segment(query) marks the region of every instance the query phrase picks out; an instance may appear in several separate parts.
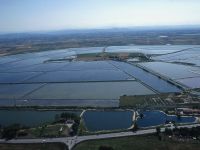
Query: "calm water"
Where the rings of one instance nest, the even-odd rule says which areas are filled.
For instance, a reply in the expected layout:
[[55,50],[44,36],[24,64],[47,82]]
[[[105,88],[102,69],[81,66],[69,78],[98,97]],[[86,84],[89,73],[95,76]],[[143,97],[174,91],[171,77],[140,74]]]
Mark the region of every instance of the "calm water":
[[22,99],[24,95],[25,95],[30,92],[36,89],[37,89],[43,85],[41,84],[0,84],[0,99],[4,100],[7,99]]
[[18,72],[20,73],[0,73],[0,83],[22,83],[26,80],[35,76],[39,75],[41,73],[36,72],[38,73],[34,72],[20,72],[22,73]]
[[181,117],[181,119],[178,119],[177,116],[173,115],[172,117],[172,115],[168,115],[162,112],[158,111],[145,111],[141,113],[145,115],[144,116],[142,119],[140,117],[137,121],[138,126],[141,127],[146,127],[155,126],[163,124],[165,124],[166,120],[169,121],[175,121],[177,123],[191,123],[195,121],[195,117]]
[[89,131],[93,131],[110,130],[125,129],[129,128],[132,124],[132,120],[133,112],[131,111],[86,111],[83,116],[84,121],[86,126]]
[[40,105],[48,105],[52,106],[53,105],[58,106],[62,105],[71,106],[107,106],[114,107],[118,106],[120,96],[125,95],[144,95],[155,94],[153,92],[138,82],[136,81],[127,81],[123,82],[100,82],[78,83],[61,83],[37,84],[0,84],[0,106],[15,105],[35,105],[33,106]]
[[119,68],[124,71],[131,75],[137,79],[141,80],[144,83],[151,87],[155,90],[161,93],[176,92],[180,92],[181,90],[175,86],[166,81],[165,81],[150,73],[140,68],[133,65],[128,64],[126,63],[114,61],[110,61],[111,63]]
[[68,63],[70,64],[65,67],[61,69],[67,71],[85,70],[115,70],[117,69],[106,61],[91,61],[87,62],[83,61],[76,61],[74,62]]
[[60,113],[65,112],[76,113],[78,116],[80,113],[81,112],[64,111],[27,111],[9,110],[0,110],[0,125],[7,126],[15,123],[19,123],[23,125],[34,127],[35,126],[41,125],[45,123],[50,123],[54,121],[57,114],[62,114]]
[[[82,53],[92,53],[101,52],[103,48],[101,47],[91,47],[89,48],[74,48],[31,53],[0,57],[0,84],[0,105],[15,105],[13,99],[17,99],[16,104],[23,105],[37,104],[48,105],[48,101],[51,105],[55,104],[58,105],[59,103],[71,106],[79,104],[88,106],[89,105],[95,106],[95,103],[88,100],[94,100],[98,101],[98,105],[101,105],[99,100],[104,100],[102,105],[107,105],[105,100],[109,99],[109,106],[118,106],[118,101],[113,103],[113,100],[118,100],[121,95],[141,95],[154,94],[154,92],[140,83],[135,81],[133,81],[135,77],[153,89],[161,93],[174,92],[178,92],[182,91],[175,86],[135,66],[126,63],[110,61],[76,62],[66,62],[58,63],[52,62],[46,63],[47,60],[52,59],[63,58]],[[134,46],[108,47],[107,52],[128,51],[142,51],[146,53],[164,52],[165,54],[168,50],[171,52],[187,48],[192,46],[161,46]],[[119,81],[124,80],[129,82],[108,82],[84,83],[58,84],[54,82],[103,81],[111,81],[109,80]],[[43,84],[36,84],[41,83],[48,82],[56,84],[46,84],[44,87]],[[24,103],[21,99],[29,100],[29,103]],[[24,83],[22,84],[5,84],[7,83]],[[37,99],[41,99],[44,101],[33,101]],[[31,83],[35,81],[35,84],[23,84],[26,83]],[[60,101],[62,100],[71,100],[69,101]],[[54,102],[49,100],[57,100]],[[195,60],[199,60],[197,57]]]
[[148,62],[146,63],[140,63],[141,65],[146,67],[158,73],[173,79],[180,79],[184,78],[195,77],[200,76],[200,74],[199,74],[195,72],[200,72],[200,70],[199,68],[183,65],[170,63],[160,62]]
[[127,81],[125,82],[99,82],[79,83],[60,83],[48,84],[30,94],[25,97],[27,99],[49,99],[79,100],[83,99],[84,100],[119,100],[120,96],[127,95],[145,95],[154,94],[154,92],[153,92],[138,82],[136,81]]
[[28,101],[18,100],[15,101],[11,100],[0,100],[0,105],[13,106],[14,106],[14,104],[21,106],[38,106],[36,105],[43,106],[65,106],[88,107],[118,107],[119,105],[119,101],[117,100],[64,100],[56,99],[50,100],[52,99],[47,99],[31,100],[29,99]]
[[197,66],[200,66],[200,58],[199,60],[200,53],[200,49],[199,45],[197,46],[196,47],[196,48],[189,49],[185,51],[181,51],[176,53],[172,53],[170,54],[164,55],[153,57],[154,60],[159,60],[167,62],[180,62],[189,63],[193,64]]
[[132,46],[108,46],[110,47],[106,48],[106,52],[115,52],[113,53],[118,52],[138,52],[148,54],[165,54],[174,52],[179,51],[183,49],[194,47],[196,46],[192,45],[183,45],[185,46],[179,45],[153,45],[141,46],[143,45],[139,46],[134,45]]
[[117,70],[82,70],[80,71],[63,71],[49,72],[36,77],[29,80],[24,81],[24,82],[29,83],[39,83],[64,82],[74,82],[93,81],[117,81],[130,79],[131,77],[121,71]]
[[195,77],[197,78],[191,78],[181,79],[177,81],[191,88],[200,88],[200,77]]

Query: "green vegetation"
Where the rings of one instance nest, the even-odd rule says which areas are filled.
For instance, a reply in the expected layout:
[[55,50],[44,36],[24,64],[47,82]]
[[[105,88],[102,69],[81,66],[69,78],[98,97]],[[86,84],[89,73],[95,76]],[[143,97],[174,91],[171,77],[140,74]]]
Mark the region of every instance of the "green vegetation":
[[80,120],[81,118],[75,114],[71,113],[63,113],[60,115],[60,119],[56,122],[64,123],[68,120],[70,120],[74,121],[73,125],[72,126],[72,132],[69,134],[74,135],[76,135],[78,133],[79,123],[80,125]]
[[160,127],[156,127],[156,133],[158,136],[161,132],[161,128]]
[[68,125],[62,124],[57,124],[49,125],[45,125],[34,128],[24,127],[18,124],[14,124],[6,127],[2,127],[0,134],[0,137],[5,139],[8,140],[15,138],[23,137],[24,138],[28,137],[29,138],[46,137],[58,137],[69,136],[70,132],[70,129],[66,126]]
[[134,132],[138,130],[139,128],[136,122],[135,120],[133,128],[131,130]]
[[108,146],[100,146],[98,150],[113,150],[113,148]]
[[82,54],[77,54],[77,57],[100,57],[100,53],[84,53]]
[[86,128],[83,120],[81,120],[80,123],[78,131],[78,135],[82,135],[86,134],[87,129]]
[[145,95],[139,96],[129,96],[123,95],[125,96],[121,96],[120,99],[120,107],[138,107],[145,104],[146,101],[152,97],[155,97],[155,95],[147,95],[143,96]]
[[2,127],[4,126],[0,126],[0,138],[2,138],[8,140],[15,138],[23,137],[24,138],[29,138],[48,137],[61,137],[65,136],[76,135],[77,134],[80,122],[80,117],[75,114],[71,113],[63,113],[59,115],[57,115],[55,116],[55,120],[54,122],[46,123],[42,125],[34,127],[26,127],[19,124],[11,124],[13,125]]
[[[149,58],[145,55],[141,53],[133,52],[132,53],[126,52],[111,53],[107,52],[98,52],[100,53],[94,53],[78,54],[77,56],[77,60],[91,61],[104,60],[113,60],[122,61],[128,59],[134,58],[138,58],[138,60],[143,61],[149,61]],[[101,50],[103,51],[103,49]]]
[[24,132],[18,132],[22,129],[26,129],[27,127],[22,126],[19,124],[12,124],[12,125],[5,127],[1,127],[0,130],[0,137],[5,139],[8,140],[9,140],[18,136],[24,136],[27,134]]
[[[60,137],[72,135],[76,135],[78,131],[78,129],[80,122],[80,117],[75,114],[71,113],[63,113],[59,115],[56,115],[55,117],[55,121],[51,124],[49,124],[37,127],[38,128],[32,128],[28,130],[25,131],[28,132],[29,136],[34,137]],[[71,128],[71,129],[66,125],[66,121],[67,121],[70,120],[73,124]]]
[[30,137],[59,137],[68,136],[70,131],[68,127],[66,125],[62,124],[56,124],[54,125],[48,125],[40,127],[35,128],[31,128],[27,130],[25,130],[29,136]]
[[[162,108],[166,108],[168,106],[172,107],[175,106],[174,99],[172,98],[176,97],[173,95],[175,94],[169,93],[165,94],[160,94],[144,95],[124,95],[120,97],[120,107],[128,108],[131,107],[141,108],[152,107],[156,107],[161,109]],[[171,100],[167,100],[168,97]]]
[[186,138],[189,137],[194,137],[198,139],[200,139],[200,127],[194,127],[190,129],[188,128],[176,128],[172,130],[167,128],[164,133],[166,135],[170,135],[170,136],[172,135],[176,137],[183,137],[181,138],[186,137]]
[[149,135],[147,136],[136,136],[120,138],[107,139],[103,140],[96,140],[84,142],[77,145],[74,149],[75,150],[98,150],[100,146],[105,146],[114,148],[112,149],[114,150],[134,150],[132,149],[139,150],[199,150],[200,142],[198,145],[197,143],[195,144],[191,142],[181,142],[169,140],[161,141],[156,137],[158,136]]
[[61,143],[40,143],[36,144],[0,144],[0,150],[68,150],[68,146],[67,148],[66,145]]

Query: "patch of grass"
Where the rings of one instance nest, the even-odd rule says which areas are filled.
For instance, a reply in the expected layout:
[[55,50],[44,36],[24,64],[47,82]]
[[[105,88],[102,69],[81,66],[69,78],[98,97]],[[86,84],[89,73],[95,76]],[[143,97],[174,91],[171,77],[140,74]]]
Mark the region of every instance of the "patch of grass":
[[[33,137],[53,137],[68,136],[69,134],[69,130],[67,126],[65,125],[59,124],[55,124],[57,125],[49,125],[44,127],[32,128],[27,131],[30,136]],[[62,131],[59,130],[62,128]]]
[[120,97],[120,107],[137,107],[148,106],[152,105],[152,98],[158,98],[163,99],[167,98],[168,94],[154,94],[150,95],[139,95],[127,96],[125,95]]
[[102,140],[98,140],[88,141],[78,144],[73,150],[98,150],[99,147],[103,145],[103,146],[107,146],[111,147],[115,150],[199,150],[199,148],[200,144],[196,144],[184,142],[166,141],[160,141],[157,136],[149,135],[147,136],[136,136],[120,138],[106,139]]
[[77,57],[99,57],[100,53],[84,53],[82,54],[78,54]]
[[81,120],[79,125],[78,134],[78,135],[82,135],[86,134],[87,129],[86,128],[83,120]]
[[149,95],[147,96],[121,96],[120,99],[120,107],[136,107],[144,104],[148,96],[149,99]]
[[[64,125],[60,125],[56,124],[58,125],[50,125],[45,128],[43,136],[46,137],[53,137],[66,136],[63,131],[67,130],[68,128],[68,127]],[[62,128],[62,131],[59,130]]]
[[69,149],[64,145],[66,144],[60,143],[40,143],[36,144],[0,144],[0,150],[65,150]]

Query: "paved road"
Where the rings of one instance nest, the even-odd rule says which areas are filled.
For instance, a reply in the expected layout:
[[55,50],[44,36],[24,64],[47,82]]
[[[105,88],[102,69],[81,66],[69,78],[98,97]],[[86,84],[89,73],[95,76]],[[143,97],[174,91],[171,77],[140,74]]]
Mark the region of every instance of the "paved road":
[[[126,132],[111,133],[105,134],[94,135],[82,136],[67,137],[59,138],[54,138],[36,139],[15,139],[7,141],[3,140],[0,140],[0,143],[47,143],[52,142],[52,143],[56,142],[60,142],[64,143],[68,146],[70,150],[77,144],[84,141],[98,139],[102,139],[118,137],[124,137],[129,136],[140,135],[156,133],[156,129],[147,129],[145,130],[139,130],[135,132],[130,132],[132,131]],[[179,126],[178,128],[182,127],[186,127],[190,128],[200,126],[200,124],[194,124],[192,125],[187,125]],[[161,132],[162,132],[166,129],[162,128],[161,127]],[[171,127],[172,129],[175,127]]]

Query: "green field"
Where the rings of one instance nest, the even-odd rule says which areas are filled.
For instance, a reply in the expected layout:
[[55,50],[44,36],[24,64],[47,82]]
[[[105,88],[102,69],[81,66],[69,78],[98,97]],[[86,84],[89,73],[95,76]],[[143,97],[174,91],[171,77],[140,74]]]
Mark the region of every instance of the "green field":
[[113,148],[115,150],[199,150],[200,144],[195,144],[184,142],[166,141],[160,141],[157,136],[150,135],[148,136],[137,136],[121,138],[115,138],[111,139],[99,140],[89,141],[81,143],[74,148],[73,150],[98,150],[99,146],[109,146]]
[[[58,124],[54,125],[48,125],[42,128],[43,127],[33,128],[26,130],[27,134],[28,132],[29,137],[37,138],[38,137],[56,137],[69,136],[69,130],[67,126],[62,124]],[[62,132],[60,132],[60,130],[62,127]]]
[[[161,103],[160,100],[164,106],[168,105],[164,99],[165,99],[170,95],[168,94],[152,94],[150,95],[136,95],[130,96],[124,95],[126,96],[121,96],[119,100],[120,102],[120,107],[136,107],[138,108],[148,106],[153,106],[151,105],[155,106],[155,104],[153,100],[151,99],[155,98],[159,98],[158,104],[159,103]],[[164,103],[166,104],[163,104]]]
[[46,144],[42,143],[40,144],[0,144],[0,150],[67,150],[67,148],[64,144],[58,143],[48,143],[50,144],[44,143]]
[[142,95],[138,95],[140,96],[121,96],[120,99],[120,107],[135,107],[139,106],[144,105],[147,100],[148,102],[148,99],[155,96],[156,95],[144,95],[146,96]]

